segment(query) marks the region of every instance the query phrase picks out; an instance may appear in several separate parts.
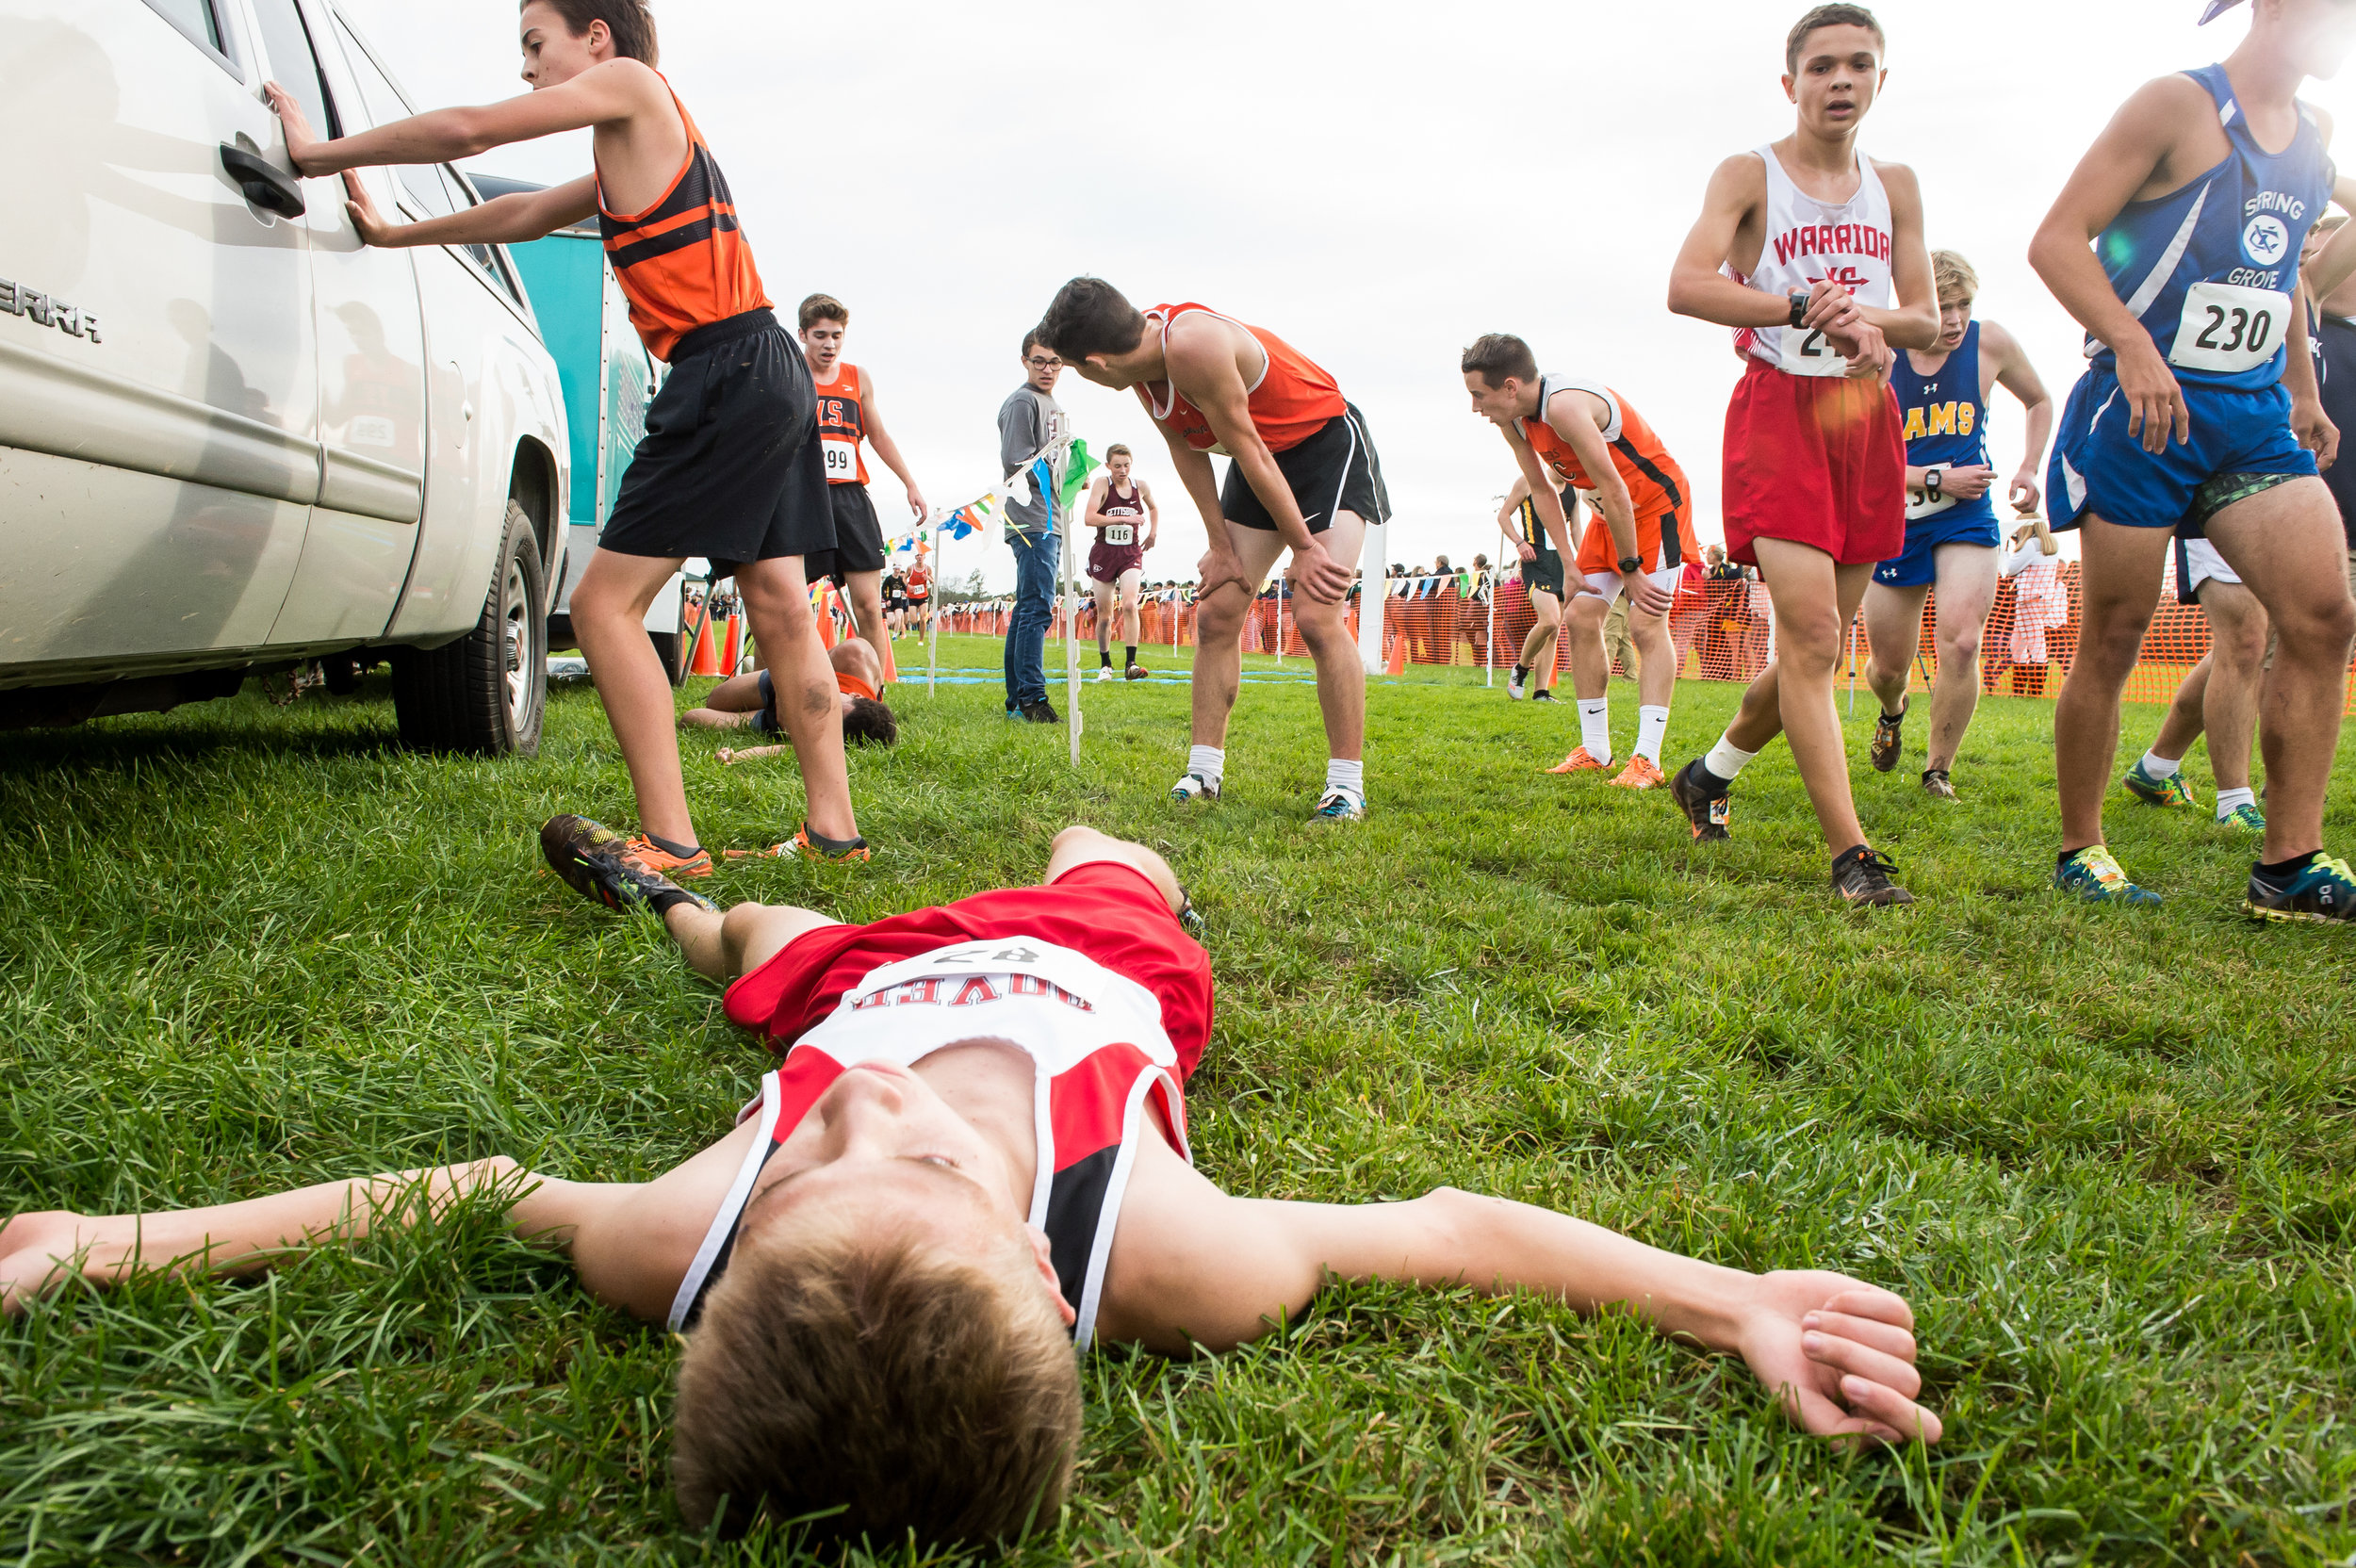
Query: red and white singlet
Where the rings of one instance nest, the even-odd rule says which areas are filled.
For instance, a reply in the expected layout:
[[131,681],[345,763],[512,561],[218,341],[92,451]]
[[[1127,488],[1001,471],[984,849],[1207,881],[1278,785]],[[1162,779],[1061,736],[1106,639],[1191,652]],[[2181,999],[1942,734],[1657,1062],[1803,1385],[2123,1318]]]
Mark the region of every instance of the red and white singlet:
[[[1145,312],[1149,331],[1158,331],[1166,349],[1170,326],[1186,312],[1201,312],[1242,328],[1255,339],[1264,354],[1261,372],[1248,386],[1248,408],[1260,437],[1272,453],[1291,449],[1346,412],[1347,405],[1333,376],[1270,332],[1226,317],[1200,303],[1161,303]],[[1173,384],[1165,379],[1159,398],[1147,384],[1137,389],[1151,416],[1195,450],[1231,456],[1218,440],[1206,417],[1177,393]]]
[[[1819,201],[1795,187],[1769,144],[1755,150],[1765,165],[1767,190],[1765,239],[1755,270],[1748,277],[1727,267],[1728,274],[1747,286],[1781,298],[1828,278],[1845,286],[1860,304],[1888,309],[1893,304],[1892,247],[1893,220],[1888,194],[1870,158],[1857,153],[1861,183],[1848,202],[1835,205]],[[1844,377],[1847,361],[1817,333],[1789,326],[1736,329],[1737,350],[1794,376]]]
[[761,1097],[739,1115],[762,1125],[675,1297],[668,1322],[675,1331],[692,1326],[712,1285],[724,1272],[758,1173],[843,1070],[868,1061],[911,1066],[937,1049],[979,1038],[1013,1043],[1034,1062],[1037,1174],[1026,1217],[1047,1233],[1060,1290],[1077,1314],[1073,1338],[1082,1349],[1090,1344],[1115,1226],[1140,1137],[1157,1136],[1189,1159],[1179,1054],[1164,1026],[1162,1003],[1153,989],[1075,951],[1022,935],[959,942],[877,966],[844,991],[829,1014],[793,1041],[781,1066],[763,1078]]

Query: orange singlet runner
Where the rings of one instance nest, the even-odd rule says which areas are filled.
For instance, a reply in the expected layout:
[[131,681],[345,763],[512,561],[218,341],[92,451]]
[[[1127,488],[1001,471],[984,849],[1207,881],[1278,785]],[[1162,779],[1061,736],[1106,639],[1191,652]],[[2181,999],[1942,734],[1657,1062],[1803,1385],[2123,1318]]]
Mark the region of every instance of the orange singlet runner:
[[629,302],[630,318],[652,356],[667,363],[680,338],[693,330],[771,305],[748,248],[740,232],[736,209],[726,180],[695,123],[673,90],[671,95],[690,142],[689,154],[668,189],[649,208],[630,217],[614,213],[605,205],[601,178],[598,185],[599,224],[605,251]]
[[[1556,393],[1574,389],[1600,398],[1607,405],[1612,419],[1602,430],[1614,466],[1628,489],[1637,524],[1639,551],[1645,572],[1675,567],[1701,553],[1691,521],[1690,487],[1684,474],[1648,422],[1620,396],[1605,386],[1557,376],[1542,377],[1538,414],[1520,420],[1521,431],[1535,454],[1567,483],[1591,492],[1595,486],[1571,446],[1546,422],[1546,412]],[[1580,542],[1578,563],[1582,572],[1612,570],[1616,563],[1616,547],[1598,512]]]
[[[1226,317],[1200,303],[1158,304],[1144,313],[1150,328],[1157,324],[1166,350],[1170,325],[1186,312],[1202,312],[1244,329],[1260,345],[1265,358],[1262,374],[1249,389],[1248,407],[1261,439],[1272,453],[1291,449],[1347,411],[1347,405],[1333,376],[1271,333]],[[1148,383],[1137,389],[1151,416],[1195,450],[1231,456],[1218,441],[1205,416],[1178,393],[1167,379],[1161,384],[1168,400],[1156,400]]]
[[838,360],[833,383],[814,383],[818,432],[826,461],[826,475],[831,484],[866,484],[870,482],[861,449],[865,436],[859,371],[858,366]]

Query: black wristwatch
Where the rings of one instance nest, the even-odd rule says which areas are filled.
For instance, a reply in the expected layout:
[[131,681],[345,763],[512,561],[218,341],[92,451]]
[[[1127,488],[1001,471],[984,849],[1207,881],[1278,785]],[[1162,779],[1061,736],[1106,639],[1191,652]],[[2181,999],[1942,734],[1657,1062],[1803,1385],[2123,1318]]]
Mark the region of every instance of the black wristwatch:
[[1617,564],[1618,570],[1624,575],[1641,570],[1641,557],[1631,555],[1620,558]]
[[1924,489],[1928,499],[1937,500],[1941,498],[1941,491],[1942,468],[1935,466],[1926,468]]
[[1796,328],[1802,325],[1808,310],[1812,290],[1793,290],[1789,294],[1790,307],[1790,326]]

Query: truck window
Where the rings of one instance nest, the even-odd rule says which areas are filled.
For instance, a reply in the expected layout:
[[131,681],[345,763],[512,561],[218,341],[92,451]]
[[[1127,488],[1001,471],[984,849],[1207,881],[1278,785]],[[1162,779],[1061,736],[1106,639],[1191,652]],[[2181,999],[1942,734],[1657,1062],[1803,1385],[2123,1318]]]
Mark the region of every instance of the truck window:
[[[409,116],[413,112],[340,16],[334,24],[371,125],[380,127]],[[434,166],[396,166],[393,172],[400,184],[403,198],[426,217],[447,216],[456,210]]]
[[270,74],[294,96],[319,135],[330,139],[345,134],[319,71],[305,24],[293,0],[255,0],[254,11],[261,29]]
[[205,52],[234,77],[242,83],[245,75],[229,53],[213,0],[144,0],[150,8]]
[[[465,253],[497,288],[521,303],[523,296],[494,249],[488,245],[475,244],[462,247]],[[466,180],[453,166],[441,166],[439,172],[448,187],[451,200],[460,210],[479,204],[478,197]]]

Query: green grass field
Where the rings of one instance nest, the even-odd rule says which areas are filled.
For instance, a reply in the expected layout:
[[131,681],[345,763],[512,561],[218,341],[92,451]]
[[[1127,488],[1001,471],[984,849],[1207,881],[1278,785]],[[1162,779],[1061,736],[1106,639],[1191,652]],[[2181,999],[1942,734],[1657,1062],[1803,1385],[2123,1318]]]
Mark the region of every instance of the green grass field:
[[[1324,749],[1308,685],[1247,686],[1220,806],[1179,815],[1163,799],[1186,744],[1184,684],[1088,686],[1086,770],[1066,765],[1063,732],[1003,723],[993,684],[898,689],[903,744],[852,761],[870,867],[731,866],[717,891],[865,918],[1036,875],[1055,829],[1079,819],[1160,847],[1205,912],[1221,981],[1219,1027],[1191,1095],[1200,1163],[1236,1191],[1318,1200],[1413,1195],[1443,1182],[1551,1204],[1726,1264],[1841,1267],[1914,1300],[1941,1448],[1844,1455],[1792,1432],[1741,1367],[1541,1300],[1333,1288],[1287,1333],[1216,1360],[1093,1355],[1082,1479],[1059,1529],[1018,1562],[2348,1562],[2356,1560],[2356,936],[2246,924],[2234,909],[2250,852],[2198,815],[2118,805],[2112,842],[2169,906],[2139,915],[2054,903],[2050,704],[1986,704],[1943,806],[1897,776],[1864,769],[1871,696],[1849,724],[1863,817],[1922,904],[1869,917],[1837,908],[1798,779],[1778,748],[1738,786],[1734,843],[1696,853],[1670,802],[1540,774],[1577,740],[1572,710],[1514,705],[1453,670],[1373,686],[1367,824],[1310,826]],[[310,1180],[504,1152],[566,1177],[645,1177],[718,1135],[768,1061],[652,927],[581,904],[541,868],[533,830],[561,809],[629,821],[626,776],[592,693],[564,685],[537,761],[442,761],[401,753],[382,691],[277,710],[252,696],[1,745],[0,1212],[212,1202]],[[717,1547],[683,1530],[665,1486],[673,1342],[590,1302],[564,1270],[466,1210],[439,1229],[309,1255],[258,1283],[163,1282],[63,1296],[0,1328],[0,1560],[8,1563],[785,1561],[791,1542]],[[706,842],[754,846],[792,834],[800,794],[790,762],[721,769],[702,735],[684,742]],[[1688,683],[1670,728],[1671,766],[1713,740],[1736,694]],[[949,645],[948,663],[994,668],[996,644]],[[2356,844],[2345,787],[2330,832],[2341,854]],[[1634,734],[1634,688],[1614,687],[1619,743]],[[2129,710],[2138,749],[2160,710]]]

